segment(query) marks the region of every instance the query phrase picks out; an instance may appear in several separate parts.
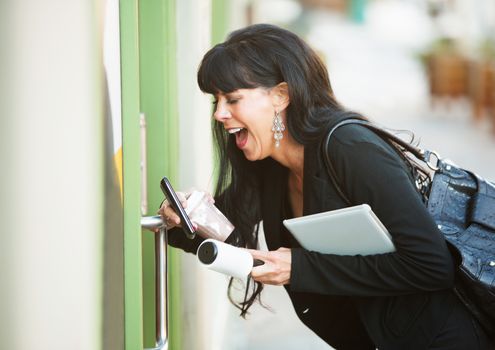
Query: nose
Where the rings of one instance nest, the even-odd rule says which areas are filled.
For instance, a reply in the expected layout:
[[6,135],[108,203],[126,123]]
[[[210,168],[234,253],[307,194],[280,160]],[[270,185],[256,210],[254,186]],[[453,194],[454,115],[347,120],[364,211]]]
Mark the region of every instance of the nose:
[[226,120],[231,118],[231,116],[230,112],[227,107],[226,104],[219,101],[218,100],[214,114],[214,118],[219,122],[223,122]]

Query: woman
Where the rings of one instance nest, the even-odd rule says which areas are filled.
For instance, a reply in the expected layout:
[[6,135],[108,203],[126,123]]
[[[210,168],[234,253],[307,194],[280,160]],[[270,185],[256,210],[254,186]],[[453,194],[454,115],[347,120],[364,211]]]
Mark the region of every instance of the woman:
[[[215,196],[216,204],[236,227],[230,243],[249,248],[254,258],[265,260],[264,265],[253,268],[251,277],[257,282],[253,292],[239,306],[242,316],[259,295],[263,284],[283,285],[288,292],[298,316],[305,324],[330,345],[338,349],[482,349],[488,348],[486,337],[479,326],[453,293],[454,264],[441,233],[428,213],[414,184],[412,167],[395,149],[371,131],[361,125],[350,125],[337,129],[326,150],[342,187],[353,205],[368,203],[392,235],[397,252],[365,256],[340,256],[303,250],[282,224],[282,220],[347,207],[332,183],[324,166],[321,144],[331,127],[345,118],[364,118],[343,108],[334,98],[326,69],[314,51],[295,34],[274,26],[261,24],[234,31],[226,41],[213,47],[204,57],[197,74],[200,89],[215,96],[214,133],[220,159],[220,170]],[[171,244],[194,253],[201,239],[187,241],[182,234],[171,230],[169,239]],[[258,226],[262,220],[269,252],[258,251]],[[179,218],[165,202],[160,211],[169,223],[180,224]]]

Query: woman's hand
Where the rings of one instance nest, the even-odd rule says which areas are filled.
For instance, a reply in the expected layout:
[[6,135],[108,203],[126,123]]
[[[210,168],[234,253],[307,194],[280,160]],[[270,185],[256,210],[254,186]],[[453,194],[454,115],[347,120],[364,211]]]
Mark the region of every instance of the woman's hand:
[[[167,229],[170,229],[181,225],[181,221],[180,218],[174,210],[168,201],[169,200],[164,200],[160,208],[157,213],[162,216],[163,220],[166,225]],[[189,195],[189,193],[180,192],[176,192],[178,198],[182,206],[185,208],[187,207],[187,198]]]
[[278,285],[290,284],[291,262],[291,250],[283,247],[275,251],[271,251],[247,250],[250,252],[254,259],[259,259],[264,261],[264,265],[258,266],[252,269],[251,275],[254,280],[265,284]]
[[[180,218],[170,204],[166,198],[157,212],[157,214],[162,216],[163,220],[166,225],[167,229],[170,229],[176,227],[181,226],[181,222]],[[193,188],[187,192],[176,192],[178,198],[183,208],[187,208],[187,200],[192,193],[197,190]],[[212,203],[216,203],[214,199],[210,193],[205,192],[207,196],[208,201]]]

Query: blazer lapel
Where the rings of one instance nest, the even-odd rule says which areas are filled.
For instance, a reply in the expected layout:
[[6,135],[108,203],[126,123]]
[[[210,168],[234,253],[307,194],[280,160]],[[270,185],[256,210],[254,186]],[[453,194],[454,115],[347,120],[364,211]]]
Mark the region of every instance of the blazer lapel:
[[266,168],[263,185],[262,200],[262,208],[263,226],[267,245],[270,250],[278,249],[281,245],[281,239],[280,235],[282,222],[281,221],[283,210],[282,205],[282,201],[285,196],[284,191],[286,191],[287,177],[287,169],[282,166],[273,160],[270,163]]
[[[321,154],[317,144],[305,146],[304,155],[303,203],[303,215],[309,215],[329,210],[341,208],[345,206],[332,186],[327,174],[326,169],[320,156]],[[273,250],[278,249],[281,245],[282,216],[283,210],[283,200],[288,194],[283,192],[287,192],[288,169],[282,166],[272,159],[267,159],[264,168],[264,176],[262,196],[262,208],[263,226],[266,240],[269,250]]]
[[319,148],[319,142],[305,147],[304,158],[303,202],[303,215],[309,215],[338,208],[343,207],[342,202],[331,185],[331,181],[328,176],[325,166],[321,157],[321,152]]

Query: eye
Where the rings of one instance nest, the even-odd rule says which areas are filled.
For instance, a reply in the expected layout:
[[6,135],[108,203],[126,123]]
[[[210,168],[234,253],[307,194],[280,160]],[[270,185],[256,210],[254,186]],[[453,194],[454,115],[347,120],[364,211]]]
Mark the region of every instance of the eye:
[[229,104],[235,104],[239,102],[243,97],[241,96],[233,95],[229,97],[227,97],[227,101],[225,101]]
[[218,102],[218,100],[213,100],[212,103],[214,106],[217,106]]

